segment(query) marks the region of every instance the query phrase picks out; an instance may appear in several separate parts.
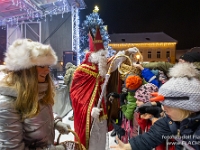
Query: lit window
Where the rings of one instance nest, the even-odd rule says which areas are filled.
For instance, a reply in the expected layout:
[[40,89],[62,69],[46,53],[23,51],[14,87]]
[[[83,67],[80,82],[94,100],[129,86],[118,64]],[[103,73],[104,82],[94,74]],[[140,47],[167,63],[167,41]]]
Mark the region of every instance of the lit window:
[[161,55],[160,51],[157,51],[157,58],[160,58],[161,56]]
[[170,51],[167,51],[166,54],[166,58],[169,58],[170,56]]
[[151,51],[148,51],[148,58],[151,58]]

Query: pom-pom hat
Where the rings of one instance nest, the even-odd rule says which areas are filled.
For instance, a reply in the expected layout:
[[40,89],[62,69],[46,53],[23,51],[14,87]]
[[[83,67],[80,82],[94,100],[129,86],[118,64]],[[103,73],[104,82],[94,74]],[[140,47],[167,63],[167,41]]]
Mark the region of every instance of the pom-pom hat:
[[142,78],[136,75],[128,75],[126,79],[125,78],[125,82],[126,88],[130,91],[134,91],[138,89],[142,84],[143,82]]
[[154,98],[151,98],[151,101],[162,101],[161,103],[164,105],[178,108],[191,111],[196,112],[200,111],[200,82],[197,78],[199,74],[198,70],[195,67],[192,63],[179,63],[174,66],[174,67],[170,69],[169,73],[170,79],[164,84],[160,87],[158,93],[153,93]]
[[5,60],[4,58],[5,64],[5,68],[2,68],[12,71],[16,71],[30,68],[34,66],[48,66],[55,65],[57,62],[57,57],[55,52],[51,47],[50,45],[45,45],[41,43],[33,41],[29,39],[19,39],[15,41],[14,41],[10,47],[8,49],[5,54]]

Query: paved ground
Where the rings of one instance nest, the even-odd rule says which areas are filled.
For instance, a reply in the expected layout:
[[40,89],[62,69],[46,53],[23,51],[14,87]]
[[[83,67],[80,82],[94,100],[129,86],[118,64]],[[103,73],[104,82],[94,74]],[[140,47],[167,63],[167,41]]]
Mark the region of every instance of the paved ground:
[[[74,122],[73,121],[69,121],[68,119],[71,115],[72,117],[72,111],[71,111],[63,118],[63,122],[69,124],[73,130],[74,128]],[[74,138],[74,137],[72,133],[71,133],[67,135],[62,135],[60,139],[60,143],[61,142],[68,140],[72,140],[73,142]],[[115,145],[114,139],[115,138],[110,136],[110,132],[108,133],[109,139],[108,143],[108,148],[105,149],[107,150],[111,150],[109,149],[110,145]],[[56,135],[55,140],[57,140],[58,134],[57,130],[56,132]]]

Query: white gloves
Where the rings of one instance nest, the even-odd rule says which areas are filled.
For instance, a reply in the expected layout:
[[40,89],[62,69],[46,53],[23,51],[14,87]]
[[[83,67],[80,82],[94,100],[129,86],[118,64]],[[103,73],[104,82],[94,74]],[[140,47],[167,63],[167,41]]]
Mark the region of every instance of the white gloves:
[[128,51],[130,53],[135,53],[139,52],[139,49],[135,47],[131,48],[129,48]]
[[62,134],[68,134],[69,133],[69,129],[71,129],[70,125],[63,123],[60,121],[58,121],[55,126],[55,130],[56,129]]
[[116,55],[116,57],[121,55],[125,55],[125,52],[123,51],[119,51]]
[[102,110],[102,108],[93,107],[91,112],[91,116],[95,119],[99,118],[100,113]]
[[[113,63],[111,70],[111,72],[115,71],[118,67],[126,58],[124,57],[119,57],[116,59],[115,60]],[[115,57],[122,55],[125,55],[125,52],[123,51],[119,51],[116,55]]]
[[[119,64],[120,66],[122,62],[126,60],[126,57],[119,57],[116,59],[115,60],[113,63],[111,70],[112,73],[114,71],[118,68]],[[130,54],[134,53],[132,54],[139,52],[139,49],[135,47],[131,48],[130,48],[127,50]],[[125,55],[125,51],[119,51],[116,55],[115,57],[122,55]]]

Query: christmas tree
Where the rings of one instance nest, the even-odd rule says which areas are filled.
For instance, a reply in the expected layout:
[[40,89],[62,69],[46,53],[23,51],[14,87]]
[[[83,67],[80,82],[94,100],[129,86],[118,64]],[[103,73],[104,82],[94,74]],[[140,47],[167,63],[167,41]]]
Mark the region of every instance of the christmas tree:
[[98,10],[99,10],[97,6],[95,6],[95,8],[91,14],[86,16],[86,20],[84,20],[82,24],[82,28],[80,30],[80,52],[79,50],[80,58],[80,62],[82,62],[84,58],[86,53],[89,49],[89,36],[88,38],[89,29],[91,30],[93,35],[97,34],[96,33],[96,27],[99,26],[105,50],[106,49],[108,49],[108,57],[109,57],[113,56],[116,52],[115,50],[111,50],[113,49],[108,45],[110,41],[109,36],[107,30],[107,26],[105,26],[103,20],[99,17]]

